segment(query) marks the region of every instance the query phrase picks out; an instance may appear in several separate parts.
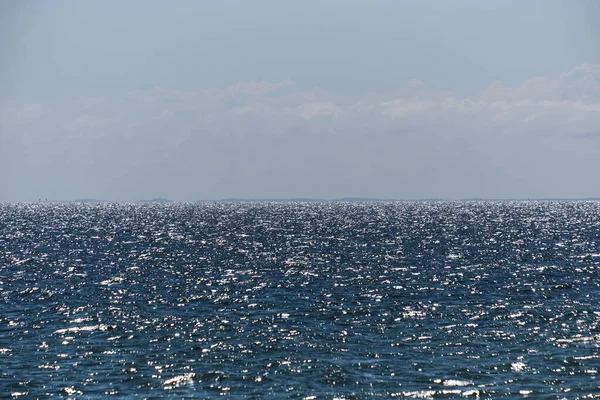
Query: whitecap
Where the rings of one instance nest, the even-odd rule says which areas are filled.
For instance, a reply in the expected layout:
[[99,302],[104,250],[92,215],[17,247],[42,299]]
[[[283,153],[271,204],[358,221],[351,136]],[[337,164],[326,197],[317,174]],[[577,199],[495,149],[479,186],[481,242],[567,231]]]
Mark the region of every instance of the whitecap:
[[74,327],[59,329],[54,332],[60,334],[69,333],[74,333],[82,331],[92,331],[96,330],[105,331],[112,329],[114,329],[114,326],[113,326],[101,324],[99,325],[95,325],[78,327]]
[[436,393],[436,391],[430,390],[424,390],[422,391],[404,392],[400,393],[405,397],[416,398],[431,399]]
[[474,382],[463,380],[453,379],[449,379],[441,382],[444,386],[466,386],[474,384],[472,383]]
[[516,372],[521,372],[525,370],[527,366],[527,364],[522,362],[516,362],[511,364],[511,369]]
[[101,282],[100,281],[100,285],[109,286],[116,284],[122,283],[125,279],[123,277],[115,276],[117,277],[112,277],[108,279]]
[[170,390],[183,385],[193,385],[193,378],[195,377],[195,373],[185,373],[187,374],[180,375],[166,380],[163,384],[165,390]]

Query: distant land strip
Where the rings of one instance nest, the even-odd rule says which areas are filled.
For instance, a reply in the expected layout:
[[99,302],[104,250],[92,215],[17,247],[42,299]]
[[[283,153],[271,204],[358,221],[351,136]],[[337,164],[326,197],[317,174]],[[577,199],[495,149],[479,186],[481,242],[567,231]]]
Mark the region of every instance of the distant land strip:
[[[135,203],[139,204],[154,203],[255,203],[266,202],[286,203],[305,202],[326,203],[349,202],[485,202],[526,201],[600,201],[600,197],[546,198],[467,198],[455,199],[433,198],[403,199],[375,198],[348,197],[333,199],[306,198],[302,197],[292,198],[229,198],[206,200],[184,201],[178,201],[160,197],[158,198],[128,201],[127,200],[117,201],[88,198],[84,198],[72,200],[57,200],[41,199],[36,202],[42,203]],[[20,203],[15,201],[6,203]]]

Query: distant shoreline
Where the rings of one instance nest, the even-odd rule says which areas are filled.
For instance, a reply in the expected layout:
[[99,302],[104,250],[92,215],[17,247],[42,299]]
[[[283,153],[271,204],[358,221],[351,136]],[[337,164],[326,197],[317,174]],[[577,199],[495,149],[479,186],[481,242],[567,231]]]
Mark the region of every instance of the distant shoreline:
[[600,201],[600,197],[570,198],[474,198],[452,199],[434,198],[412,199],[387,199],[373,198],[345,197],[347,198],[329,199],[307,198],[230,198],[211,200],[179,201],[161,198],[127,201],[122,201],[91,199],[59,200],[17,201],[0,202],[0,204],[5,203],[31,203],[35,204],[52,203],[75,203],[98,204],[107,203],[154,204],[201,203],[354,203],[377,202],[382,203],[403,202],[407,203],[414,202],[506,202],[513,201],[517,202],[538,201],[561,201],[565,202],[574,201]]

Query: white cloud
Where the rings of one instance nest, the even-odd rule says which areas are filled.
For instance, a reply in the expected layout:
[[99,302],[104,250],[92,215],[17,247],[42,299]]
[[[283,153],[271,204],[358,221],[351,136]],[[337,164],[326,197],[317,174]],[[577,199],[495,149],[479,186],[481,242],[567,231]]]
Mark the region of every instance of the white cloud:
[[575,67],[567,72],[561,74],[559,78],[554,80],[549,80],[542,77],[538,77],[532,78],[526,81],[518,87],[510,87],[505,85],[499,81],[494,83],[480,95],[481,99],[488,101],[496,101],[500,100],[509,101],[535,100],[540,101],[567,101],[600,102],[600,65],[585,64]]
[[343,112],[339,107],[334,104],[330,102],[316,102],[310,103],[302,104],[296,107],[296,109],[300,116],[306,119],[311,119],[316,117],[329,116],[335,116],[339,115]]
[[415,101],[400,99],[383,102],[381,105],[381,112],[386,115],[394,117],[404,117],[411,114],[421,113],[432,109],[436,107],[436,103],[429,101]]
[[357,195],[404,198],[425,197],[505,197],[582,196],[597,195],[597,172],[600,166],[600,65],[580,65],[554,79],[534,77],[513,88],[497,81],[483,92],[462,99],[452,94],[431,92],[422,81],[411,81],[395,94],[354,96],[299,88],[292,82],[246,82],[223,88],[189,91],[161,87],[132,91],[117,99],[79,99],[69,104],[38,104],[3,106],[0,110],[0,179],[9,192],[0,193],[0,200],[46,197],[79,197],[99,197],[123,200],[162,195],[188,200],[234,196],[265,197],[307,196],[326,197]]
[[27,123],[35,120],[44,115],[44,106],[39,102],[35,102],[18,106],[10,106],[0,109],[0,128],[3,126],[11,126],[15,124]]
[[495,82],[480,95],[481,99],[487,101],[511,101],[534,100],[542,100],[552,98],[559,87],[560,82],[557,80],[546,80],[545,78],[538,77],[527,80],[520,87],[510,87],[505,85],[500,81]]
[[572,69],[571,71],[561,74],[560,80],[561,84],[561,97],[564,99],[586,101],[600,101],[600,65],[588,64],[583,64]]

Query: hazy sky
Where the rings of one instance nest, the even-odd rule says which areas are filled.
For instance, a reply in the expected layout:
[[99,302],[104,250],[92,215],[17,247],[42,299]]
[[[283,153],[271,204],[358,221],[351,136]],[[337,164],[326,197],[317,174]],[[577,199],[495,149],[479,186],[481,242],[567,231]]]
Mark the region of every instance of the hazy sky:
[[600,1],[279,1],[118,1],[0,0],[0,201],[34,201],[40,198],[134,200],[161,196],[184,201],[233,197],[264,198],[307,197],[463,198],[600,197]]

